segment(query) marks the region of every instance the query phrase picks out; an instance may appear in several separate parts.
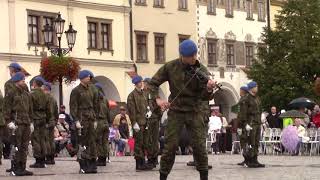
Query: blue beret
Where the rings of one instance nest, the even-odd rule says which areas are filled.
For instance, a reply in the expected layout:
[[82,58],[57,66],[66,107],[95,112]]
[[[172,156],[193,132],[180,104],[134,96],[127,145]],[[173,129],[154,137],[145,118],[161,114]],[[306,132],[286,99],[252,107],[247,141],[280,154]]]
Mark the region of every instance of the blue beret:
[[244,91],[248,91],[248,89],[249,91],[248,86],[245,85],[245,86],[240,87],[240,89]]
[[198,50],[197,45],[191,40],[186,40],[182,42],[179,47],[179,52],[182,56],[187,57],[188,57],[192,56],[196,54]]
[[11,81],[16,82],[23,80],[25,80],[25,74],[21,72],[17,72],[11,79]]
[[98,88],[103,89],[103,85],[100,83],[95,83],[95,86]]
[[94,76],[92,72],[88,70],[83,70],[79,72],[79,79],[83,79],[89,77],[93,78]]
[[132,83],[136,85],[137,84],[143,81],[143,78],[142,77],[137,75],[138,76],[133,77],[132,79]]
[[254,81],[251,82],[247,84],[248,90],[252,89],[256,87],[257,87],[257,83]]
[[151,80],[151,78],[146,78],[142,81],[149,83]]
[[15,69],[16,70],[21,71],[22,67],[17,63],[12,63],[8,66]]
[[45,82],[44,85],[46,87],[51,91],[52,87],[51,88],[51,83],[47,82]]
[[40,76],[36,76],[34,79],[34,80],[42,82],[43,84],[46,83],[45,79],[44,78]]

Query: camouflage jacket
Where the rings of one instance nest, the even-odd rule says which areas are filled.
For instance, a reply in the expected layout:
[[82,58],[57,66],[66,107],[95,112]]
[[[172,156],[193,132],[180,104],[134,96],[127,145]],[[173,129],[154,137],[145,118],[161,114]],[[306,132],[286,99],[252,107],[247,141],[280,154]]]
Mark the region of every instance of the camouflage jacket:
[[0,126],[4,126],[5,125],[3,110],[4,102],[4,98],[1,91],[0,92]]
[[6,123],[13,121],[17,124],[20,125],[18,124],[30,125],[30,124],[33,120],[32,121],[33,108],[32,101],[30,95],[22,88],[15,86],[13,86],[6,94],[4,98],[4,116]]
[[55,121],[54,118],[52,110],[53,110],[51,106],[49,96],[43,92],[44,91],[40,88],[35,88],[37,89],[33,89],[30,94],[33,106],[33,113],[32,118],[35,126],[40,125],[38,126],[43,126],[47,124],[48,122],[52,122]]
[[58,107],[56,99],[50,94],[47,94],[48,98],[49,98],[49,102],[51,110],[52,114],[53,112],[53,117],[50,122],[47,122],[48,126],[49,127],[53,128],[56,124],[59,117]]
[[98,111],[97,120],[102,121],[106,124],[109,124],[110,120],[110,111],[108,101],[106,98],[102,97],[99,98],[98,107]]
[[250,94],[249,94],[245,96],[244,96],[240,102],[239,101],[240,106],[240,110],[238,118],[239,118],[240,122],[240,127],[244,128],[246,125],[247,124],[251,125],[252,126],[257,125],[261,125],[261,113],[260,102],[259,98]]
[[155,97],[153,97],[153,95],[150,90],[145,90],[147,99],[147,102],[152,112],[152,117],[151,115],[150,121],[154,122],[157,121],[159,122],[161,120],[162,114],[161,108],[158,106],[155,99],[157,98]]
[[69,104],[70,108],[70,113],[74,121],[81,121],[79,122],[86,121],[95,121],[98,113],[99,108],[98,107],[99,97],[99,93],[95,86],[91,84],[90,83],[87,87],[81,84],[78,85],[78,86],[73,89],[70,96],[70,100]]
[[[201,111],[201,105],[202,101],[210,101],[213,97],[213,93],[207,91],[206,84],[203,84],[197,77],[190,75],[192,74],[187,73],[187,69],[190,65],[183,64],[180,59],[176,59],[167,63],[161,67],[158,71],[153,77],[150,83],[150,88],[153,94],[158,95],[159,86],[165,82],[168,81],[171,93],[169,97],[169,102],[172,102],[173,99],[176,98],[171,105],[170,109],[176,111],[180,111],[184,112],[191,111],[197,111],[197,112]],[[209,73],[205,67],[201,63],[197,62],[197,66],[201,72],[208,75]],[[188,80],[190,83],[186,86]],[[192,79],[190,82],[191,77]]]
[[4,86],[4,96],[5,96],[11,91],[17,89],[15,87],[15,83],[13,81],[10,80],[6,81],[6,82]]
[[127,107],[129,116],[131,120],[132,125],[135,125],[133,124],[137,123],[141,126],[147,125],[146,124],[146,117],[145,117],[148,104],[147,95],[147,94],[145,91],[141,90],[139,90],[135,88],[129,95],[127,99]]

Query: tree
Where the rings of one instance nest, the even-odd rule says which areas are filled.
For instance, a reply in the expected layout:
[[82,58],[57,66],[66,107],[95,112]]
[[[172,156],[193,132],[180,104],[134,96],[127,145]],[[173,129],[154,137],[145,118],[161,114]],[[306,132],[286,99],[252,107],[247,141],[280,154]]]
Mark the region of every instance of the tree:
[[276,27],[273,31],[266,27],[262,35],[264,40],[265,48],[259,48],[258,58],[247,72],[248,78],[252,79],[258,82],[260,91],[259,93],[264,109],[268,109],[273,105],[282,108],[287,108],[287,104],[293,99],[299,97],[308,97],[317,101],[318,99],[313,90],[313,84],[315,76],[320,74],[320,0],[289,0],[284,5],[280,13],[276,18]]

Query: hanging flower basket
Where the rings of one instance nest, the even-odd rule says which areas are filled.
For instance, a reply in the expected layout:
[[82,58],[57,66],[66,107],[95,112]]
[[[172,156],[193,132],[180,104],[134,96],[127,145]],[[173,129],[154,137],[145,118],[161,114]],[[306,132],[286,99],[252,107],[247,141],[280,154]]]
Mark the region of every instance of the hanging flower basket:
[[78,74],[80,70],[80,66],[79,62],[72,57],[65,57],[52,56],[44,58],[41,61],[41,66],[40,70],[41,76],[45,78],[48,81],[52,83],[57,82],[59,82],[60,77],[62,79],[61,80],[67,84],[69,84],[72,82],[77,80]]

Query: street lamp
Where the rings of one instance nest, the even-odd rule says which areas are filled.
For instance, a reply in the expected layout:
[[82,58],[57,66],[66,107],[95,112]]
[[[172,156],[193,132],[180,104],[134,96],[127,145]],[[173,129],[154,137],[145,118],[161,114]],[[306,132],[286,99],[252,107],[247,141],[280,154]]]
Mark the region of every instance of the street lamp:
[[[44,35],[44,42],[51,54],[58,56],[61,58],[65,55],[69,53],[71,51],[75,44],[77,31],[73,29],[71,22],[68,30],[64,32],[64,29],[65,21],[61,16],[60,12],[59,12],[57,17],[53,20],[53,26],[48,23],[48,20],[44,26],[42,31]],[[63,77],[59,77],[59,102],[61,106],[63,103],[63,96],[62,85]],[[61,48],[61,39],[63,32],[66,34],[67,44],[68,44],[68,48]],[[55,33],[58,40],[58,46],[54,46],[53,35]]]

